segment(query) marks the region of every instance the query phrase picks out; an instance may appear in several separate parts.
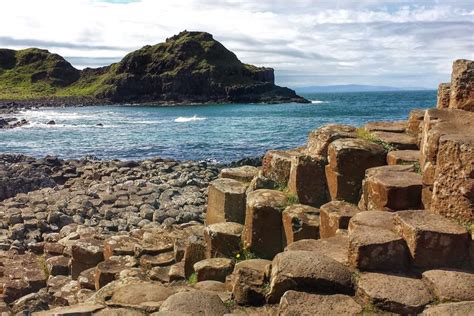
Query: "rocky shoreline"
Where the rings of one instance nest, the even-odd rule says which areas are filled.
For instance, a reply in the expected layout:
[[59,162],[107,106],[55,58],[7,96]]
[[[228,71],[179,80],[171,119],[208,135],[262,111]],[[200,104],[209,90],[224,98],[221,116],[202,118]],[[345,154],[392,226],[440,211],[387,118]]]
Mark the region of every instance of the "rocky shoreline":
[[92,157],[64,161],[54,157],[36,159],[19,155],[1,155],[0,163],[0,313],[46,315],[357,315],[377,314],[469,315],[474,308],[474,188],[473,184],[474,138],[474,61],[455,61],[449,97],[443,84],[440,88],[437,108],[412,111],[406,121],[369,123],[362,127],[329,124],[312,131],[305,146],[289,150],[269,150],[262,159],[248,159],[226,166],[190,161],[180,162],[159,158],[140,161],[98,161]]

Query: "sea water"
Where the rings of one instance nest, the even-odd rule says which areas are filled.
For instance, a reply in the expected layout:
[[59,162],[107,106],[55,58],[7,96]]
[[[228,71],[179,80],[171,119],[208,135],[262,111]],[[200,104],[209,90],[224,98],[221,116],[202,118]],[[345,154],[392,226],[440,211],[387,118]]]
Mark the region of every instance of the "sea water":
[[[436,103],[436,91],[402,91],[396,92],[324,93],[303,95],[313,102],[309,104],[288,103],[284,104],[215,104],[166,107],[148,106],[105,106],[50,108],[22,111],[14,117],[28,120],[30,124],[14,129],[0,131],[0,153],[21,153],[40,158],[48,154],[56,155],[62,158],[79,158],[89,154],[102,159],[144,159],[157,156],[182,160],[206,160],[225,162],[262,155],[269,149],[284,149],[300,146],[305,143],[309,132],[324,124],[336,123],[360,126],[370,121],[385,120],[405,120],[412,109],[433,107]],[[54,119],[55,125],[45,124]]]

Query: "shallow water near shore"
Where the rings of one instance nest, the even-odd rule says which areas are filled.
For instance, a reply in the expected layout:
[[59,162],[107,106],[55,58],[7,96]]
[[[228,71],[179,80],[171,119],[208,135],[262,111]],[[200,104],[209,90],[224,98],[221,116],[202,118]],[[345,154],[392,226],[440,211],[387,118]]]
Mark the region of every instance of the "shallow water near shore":
[[[32,123],[23,127],[0,132],[0,153],[21,153],[36,157],[41,157],[50,154],[66,158],[78,158],[88,155],[93,155],[101,159],[144,159],[158,156],[182,160],[208,160],[220,162],[228,162],[246,157],[262,155],[267,149],[283,149],[304,145],[308,132],[324,124],[337,123],[359,126],[369,121],[384,120],[406,120],[411,109],[433,107],[436,103],[436,91],[402,91],[398,92],[376,92],[309,94],[303,95],[313,102],[310,104],[221,104],[166,107],[138,106],[102,106],[55,108],[22,111],[14,116],[20,119],[26,119]],[[55,125],[46,125],[49,120],[55,120]]]

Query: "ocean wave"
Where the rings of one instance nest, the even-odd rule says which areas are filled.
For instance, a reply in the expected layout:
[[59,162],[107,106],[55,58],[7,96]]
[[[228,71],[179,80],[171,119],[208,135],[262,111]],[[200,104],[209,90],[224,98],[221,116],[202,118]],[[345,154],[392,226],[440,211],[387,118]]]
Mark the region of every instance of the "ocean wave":
[[312,104],[319,104],[328,103],[328,101],[314,100],[310,100]]
[[191,117],[179,117],[174,120],[174,122],[181,123],[187,122],[196,121],[206,120],[207,119],[202,117],[198,117],[195,115]]

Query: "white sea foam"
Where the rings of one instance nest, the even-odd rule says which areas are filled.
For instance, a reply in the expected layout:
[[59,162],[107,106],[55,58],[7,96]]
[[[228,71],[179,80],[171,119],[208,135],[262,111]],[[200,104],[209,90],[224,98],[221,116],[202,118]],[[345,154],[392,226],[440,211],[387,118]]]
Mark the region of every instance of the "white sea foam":
[[312,105],[313,104],[317,104],[328,103],[327,101],[315,100],[311,100]]
[[206,120],[206,118],[198,117],[195,115],[192,117],[179,117],[174,120],[174,122],[181,123],[187,122],[196,121]]

